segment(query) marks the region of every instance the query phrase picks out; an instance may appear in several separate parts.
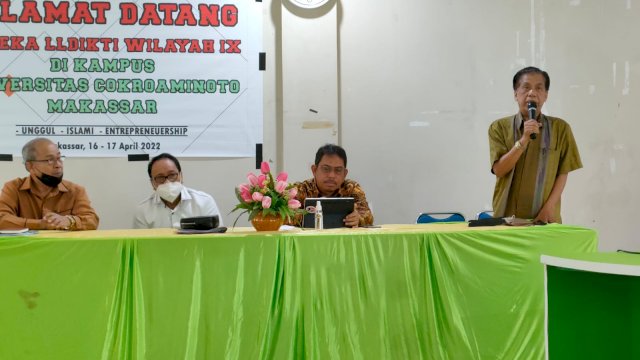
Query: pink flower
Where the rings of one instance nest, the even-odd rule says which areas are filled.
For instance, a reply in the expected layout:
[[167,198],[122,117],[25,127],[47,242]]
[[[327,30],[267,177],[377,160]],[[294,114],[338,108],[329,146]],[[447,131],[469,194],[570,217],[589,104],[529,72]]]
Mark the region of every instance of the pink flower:
[[268,163],[263,161],[261,164],[261,170],[262,174],[266,174],[270,172],[270,167]]
[[244,192],[242,190],[240,194],[242,199],[247,203],[252,201],[252,197],[249,191]]
[[238,186],[238,190],[242,199],[246,202],[251,202],[252,200],[250,190],[250,186],[247,184],[242,184]]
[[303,213],[301,201],[295,198],[300,191],[287,181],[289,177],[287,172],[283,171],[278,173],[277,177],[272,173],[268,162],[261,162],[260,170],[251,172],[246,175],[247,181],[238,184],[235,193],[238,199],[238,203],[234,207],[233,211],[239,210],[250,215],[255,215],[260,212],[270,214],[275,214],[282,217],[297,217]]
[[288,178],[288,174],[286,172],[282,172],[280,173],[279,173],[276,179],[277,181],[281,181],[286,182]]
[[288,207],[291,209],[297,209],[301,207],[301,202],[295,199],[290,199],[288,202]]
[[262,193],[258,192],[254,192],[252,195],[252,199],[255,201],[262,201],[264,196]]
[[265,187],[266,185],[267,179],[266,175],[262,174],[257,177],[257,186],[261,187]]
[[285,181],[277,181],[276,185],[275,186],[275,190],[279,193],[281,194],[286,190],[287,184]]
[[247,178],[251,186],[258,186],[259,183],[258,178],[255,174],[251,173],[250,172],[247,176]]

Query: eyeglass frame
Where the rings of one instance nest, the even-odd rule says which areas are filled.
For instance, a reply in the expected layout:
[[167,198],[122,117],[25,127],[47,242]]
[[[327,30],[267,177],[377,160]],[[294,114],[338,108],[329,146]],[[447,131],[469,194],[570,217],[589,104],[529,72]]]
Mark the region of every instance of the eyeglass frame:
[[544,85],[539,85],[535,87],[532,87],[527,84],[520,84],[516,90],[517,93],[524,94],[533,91],[537,93],[543,93],[548,91]]
[[[181,173],[172,173],[166,176],[160,175],[155,176],[150,179],[154,182],[154,183],[159,185],[165,183],[168,179],[171,183],[172,182],[176,181],[179,177]],[[162,178],[162,181],[159,181],[158,178]]]
[[326,174],[334,173],[338,176],[343,176],[345,173],[346,167],[342,167],[340,166],[336,167],[332,167],[328,165],[319,165],[317,168],[321,173]]
[[51,159],[46,159],[38,160],[34,159],[30,160],[26,160],[26,162],[32,162],[41,163],[45,162],[50,166],[51,166],[58,162],[62,163],[66,160],[66,156],[58,156],[58,157]]

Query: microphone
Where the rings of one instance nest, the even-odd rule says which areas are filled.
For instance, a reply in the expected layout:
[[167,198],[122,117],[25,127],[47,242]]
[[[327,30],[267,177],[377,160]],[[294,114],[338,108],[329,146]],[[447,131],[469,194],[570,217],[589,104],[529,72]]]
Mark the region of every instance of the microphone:
[[[527,102],[527,105],[529,117],[531,119],[536,119],[536,115],[537,105],[535,102],[531,101],[532,102]],[[536,133],[531,133],[530,135],[530,139],[533,140],[534,140],[537,138]]]

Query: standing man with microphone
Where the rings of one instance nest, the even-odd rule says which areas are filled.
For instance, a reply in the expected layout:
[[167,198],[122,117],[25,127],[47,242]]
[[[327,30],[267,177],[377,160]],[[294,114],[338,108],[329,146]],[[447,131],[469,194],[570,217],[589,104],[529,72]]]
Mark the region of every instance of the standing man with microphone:
[[541,110],[547,98],[550,84],[550,79],[548,73],[535,67],[527,67],[517,72],[513,78],[514,97],[519,109],[517,114],[494,121],[489,128],[491,170],[496,176],[496,181],[493,198],[494,217],[505,217],[514,215],[519,218],[532,219],[545,223],[560,222],[561,195],[564,189],[569,172],[581,168],[582,164],[576,143],[568,123],[562,119],[541,114]]

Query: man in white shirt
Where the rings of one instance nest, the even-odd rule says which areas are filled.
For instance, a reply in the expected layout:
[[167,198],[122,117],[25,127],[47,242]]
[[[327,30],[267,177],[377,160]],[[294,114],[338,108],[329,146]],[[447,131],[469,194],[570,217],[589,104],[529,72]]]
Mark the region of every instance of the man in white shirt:
[[222,218],[214,199],[210,195],[203,192],[185,187],[182,183],[183,178],[179,161],[173,156],[167,153],[163,153],[151,159],[148,165],[148,172],[154,193],[139,204],[134,217],[134,228],[180,228],[180,219],[188,217],[218,215],[220,221],[219,226],[223,226]]

